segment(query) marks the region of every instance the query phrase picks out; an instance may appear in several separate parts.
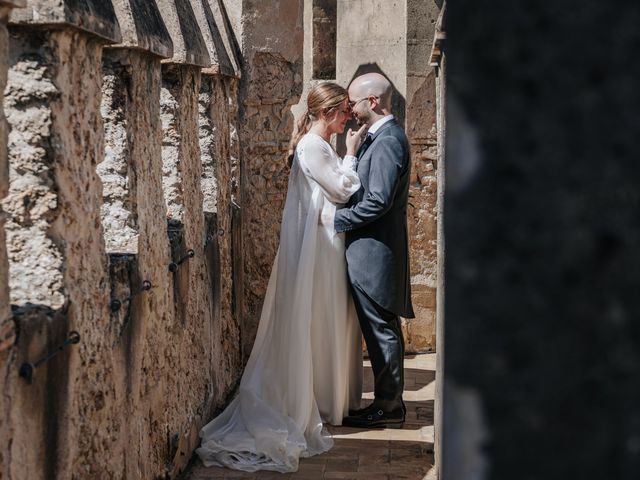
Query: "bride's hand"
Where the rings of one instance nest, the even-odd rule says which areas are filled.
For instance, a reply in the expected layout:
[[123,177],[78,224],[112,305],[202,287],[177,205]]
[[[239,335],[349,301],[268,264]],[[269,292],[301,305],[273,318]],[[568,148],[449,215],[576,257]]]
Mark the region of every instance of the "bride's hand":
[[365,135],[366,124],[364,123],[358,131],[354,132],[350,128],[347,132],[346,139],[347,155],[355,156],[355,155],[363,140]]

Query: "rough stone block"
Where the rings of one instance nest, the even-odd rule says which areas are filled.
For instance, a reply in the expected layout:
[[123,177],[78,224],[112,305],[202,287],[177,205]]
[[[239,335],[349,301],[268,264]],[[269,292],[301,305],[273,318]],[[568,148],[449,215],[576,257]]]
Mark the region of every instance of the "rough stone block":
[[[187,207],[192,202],[196,202],[197,207],[195,211],[202,211],[202,191],[200,187],[202,165],[200,161],[200,148],[197,140],[199,120],[198,116],[200,83],[200,69],[164,65],[163,70],[163,86],[161,92],[161,115],[163,135],[163,183],[168,218],[184,223],[185,216],[189,214]],[[197,180],[197,185],[192,185],[188,182]]]
[[[5,392],[0,397],[0,437],[9,439],[11,426],[8,414],[10,404],[9,387],[10,369],[15,368],[11,358],[16,339],[16,330],[14,321],[11,315],[9,289],[9,268],[6,250],[6,243],[4,226],[5,222],[3,213],[0,208],[0,391]],[[7,76],[8,62],[8,34],[6,26],[11,7],[23,2],[0,2],[0,92],[4,92]],[[9,182],[9,173],[7,157],[7,127],[4,115],[3,95],[0,95],[0,202],[8,192]],[[6,444],[0,447],[0,477],[9,478],[9,453]]]
[[228,138],[225,143],[226,149],[221,144],[223,140],[221,133],[223,122],[217,122],[215,112],[225,112],[226,98],[220,96],[216,88],[216,83],[210,80],[210,77],[204,76],[202,82],[199,98],[199,141],[202,164],[202,174],[201,183],[203,195],[203,211],[213,213],[218,211],[218,184],[229,180],[217,176],[217,166],[219,162],[226,163],[229,157],[228,146]]
[[[435,293],[438,239],[437,232],[437,173],[435,163],[437,144],[435,90],[435,75],[425,55],[434,35],[434,27],[439,8],[435,1],[405,0],[401,2],[388,2],[381,0],[361,0],[352,2],[338,2],[337,67],[337,82],[346,85],[356,76],[370,72],[377,72],[387,76],[393,86],[392,112],[404,127],[411,144],[412,168],[408,216],[408,224],[410,235],[410,269],[412,277],[413,302],[417,317],[415,321],[406,321],[404,327],[407,339],[417,339],[406,343],[407,352],[429,351],[435,349],[435,305],[416,292],[428,289]],[[343,136],[337,142],[339,153],[345,154]],[[393,21],[392,18],[401,18],[407,21]]]
[[98,36],[110,43],[117,43],[121,41],[120,27],[111,1],[99,0],[62,0],[55,2],[47,0],[27,0],[25,8],[14,11],[11,17],[11,23],[19,25],[56,25],[73,27]]
[[199,26],[190,0],[157,0],[159,10],[173,43],[173,56],[165,62],[193,65],[205,68],[211,66],[211,61],[206,44]]
[[[131,97],[132,77],[133,73],[126,53],[119,49],[105,52],[103,63],[103,76],[101,112],[105,127],[105,159],[96,167],[103,184],[103,203],[101,209],[101,215],[107,252],[138,253],[137,184],[137,159],[133,152],[136,142],[145,142],[138,131],[134,130],[135,120],[131,118],[137,114],[134,110],[135,97]],[[143,105],[138,105],[141,114],[146,110]]]
[[[8,266],[6,252],[6,245],[4,233],[4,219],[0,211],[0,329],[4,330],[4,323],[9,314]],[[4,112],[4,95],[0,95],[0,201],[7,195],[9,186],[9,171],[7,155],[7,127]],[[7,77],[8,45],[8,33],[6,28],[6,24],[10,10],[8,7],[0,6],[0,92],[4,92]],[[2,343],[2,335],[0,332],[0,343]]]
[[[93,435],[88,435],[86,425],[98,425],[106,430],[117,428],[118,419],[110,410],[113,404],[102,401],[115,393],[110,382],[95,382],[95,378],[107,378],[111,365],[108,330],[108,297],[104,288],[108,281],[100,221],[101,185],[95,170],[96,163],[103,158],[103,130],[99,110],[102,40],[75,29],[37,30],[15,28],[10,38],[10,71],[6,97],[7,117],[11,127],[9,158],[11,182],[9,193],[3,201],[3,209],[7,214],[7,242],[11,268],[11,301],[18,306],[34,304],[39,308],[65,312],[64,317],[54,318],[49,328],[59,331],[74,329],[80,332],[83,341],[72,352],[54,374],[40,377],[49,389],[59,380],[60,401],[52,400],[53,414],[47,416],[50,434],[46,439],[47,449],[40,451],[33,449],[29,431],[17,427],[30,409],[19,401],[13,404],[11,438],[12,458],[16,459],[13,478],[71,477],[70,465],[80,462],[108,475],[114,473],[114,464],[119,462],[117,455],[94,457]],[[49,407],[33,399],[31,411],[47,411]],[[45,472],[42,476],[30,475],[27,470],[31,464]],[[107,451],[112,451],[112,438],[104,437],[101,443]],[[11,377],[7,389],[17,388],[18,378]],[[29,343],[33,339],[21,333],[21,341]],[[57,449],[63,445],[74,445],[74,449]],[[73,414],[77,409],[82,409],[82,417]],[[54,348],[56,343],[48,343],[48,348]]]
[[233,55],[226,27],[226,19],[220,7],[219,0],[192,0],[191,4],[194,10],[195,15],[209,53],[211,63],[210,67],[203,70],[203,73],[221,74],[235,77],[237,68],[235,62],[232,61]]
[[165,25],[155,0],[112,0],[114,8],[122,33],[122,42],[115,46],[145,50],[160,57],[169,58],[173,56],[173,44],[168,31]]
[[[13,42],[12,55],[8,86],[5,91],[5,110],[11,130],[8,141],[11,185],[8,194],[3,200],[3,209],[7,214],[7,247],[12,273],[10,281],[12,303],[19,305],[30,303],[48,306],[55,309],[61,308],[67,300],[63,284],[63,252],[48,232],[50,223],[56,218],[59,201],[59,193],[55,187],[54,151],[51,140],[53,117],[52,104],[61,96],[51,67],[55,60],[46,49],[33,50],[24,43]],[[28,51],[21,56],[22,47]]]

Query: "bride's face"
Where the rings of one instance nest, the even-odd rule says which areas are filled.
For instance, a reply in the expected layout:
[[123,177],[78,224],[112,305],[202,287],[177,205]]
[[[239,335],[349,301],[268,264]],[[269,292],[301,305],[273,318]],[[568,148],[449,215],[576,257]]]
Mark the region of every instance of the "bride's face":
[[339,134],[343,133],[347,123],[352,117],[351,110],[348,104],[348,99],[345,99],[336,109],[328,115],[327,122],[330,133],[335,133]]

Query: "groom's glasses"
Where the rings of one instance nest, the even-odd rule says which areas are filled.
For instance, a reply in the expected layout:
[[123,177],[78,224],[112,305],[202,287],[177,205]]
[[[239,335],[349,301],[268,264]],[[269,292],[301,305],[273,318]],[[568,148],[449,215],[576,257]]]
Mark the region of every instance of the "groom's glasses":
[[351,109],[352,109],[359,103],[370,98],[380,98],[376,96],[367,96],[355,101],[349,101],[348,104]]

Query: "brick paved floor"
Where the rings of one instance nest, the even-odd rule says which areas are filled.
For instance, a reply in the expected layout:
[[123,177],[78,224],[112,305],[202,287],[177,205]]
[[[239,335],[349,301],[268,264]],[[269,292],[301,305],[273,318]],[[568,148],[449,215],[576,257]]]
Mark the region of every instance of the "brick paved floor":
[[[405,357],[405,387],[404,398],[407,408],[407,417],[403,429],[366,430],[328,426],[335,439],[335,446],[327,453],[307,459],[301,459],[298,472],[289,474],[270,472],[247,473],[216,467],[205,467],[196,459],[189,471],[182,477],[186,480],[233,479],[278,479],[289,478],[313,480],[327,479],[354,480],[358,479],[377,480],[436,480],[433,464],[433,413],[435,393],[435,353]],[[364,404],[368,404],[373,397],[373,380],[369,362],[365,361]]]

